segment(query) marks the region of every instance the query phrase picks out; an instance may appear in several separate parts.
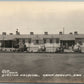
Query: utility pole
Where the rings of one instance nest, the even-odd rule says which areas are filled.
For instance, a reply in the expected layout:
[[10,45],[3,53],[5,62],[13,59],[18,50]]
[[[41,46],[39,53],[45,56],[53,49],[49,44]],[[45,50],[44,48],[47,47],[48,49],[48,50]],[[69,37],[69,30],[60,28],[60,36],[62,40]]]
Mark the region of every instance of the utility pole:
[[63,28],[63,35],[65,33],[64,26]]

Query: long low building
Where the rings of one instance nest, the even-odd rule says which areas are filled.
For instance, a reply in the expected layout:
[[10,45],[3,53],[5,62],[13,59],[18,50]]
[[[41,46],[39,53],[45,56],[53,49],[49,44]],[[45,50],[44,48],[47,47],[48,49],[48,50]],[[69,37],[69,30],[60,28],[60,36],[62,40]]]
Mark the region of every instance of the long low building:
[[31,34],[21,34],[17,31],[16,30],[16,34],[12,34],[11,32],[8,36],[4,31],[2,34],[1,36],[0,34],[0,46],[3,48],[14,48],[17,44],[18,46],[19,42],[22,42],[26,44],[28,48],[29,47],[33,47],[41,45],[45,45],[47,48],[49,46],[54,47],[58,45],[66,46],[64,47],[66,48],[72,46],[74,46],[76,42],[77,43],[78,43],[82,45],[84,44],[84,34],[78,34],[78,32],[74,32],[74,34],[70,33],[71,34],[64,34],[61,32],[58,33],[60,34],[48,34],[48,32],[44,32],[44,34],[35,34],[32,32],[29,33]]

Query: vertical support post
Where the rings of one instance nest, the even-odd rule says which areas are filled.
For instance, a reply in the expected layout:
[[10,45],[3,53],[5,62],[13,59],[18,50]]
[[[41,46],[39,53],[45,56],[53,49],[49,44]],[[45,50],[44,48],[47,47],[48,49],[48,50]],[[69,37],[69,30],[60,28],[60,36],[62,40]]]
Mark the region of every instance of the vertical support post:
[[63,35],[65,33],[64,26],[63,28]]

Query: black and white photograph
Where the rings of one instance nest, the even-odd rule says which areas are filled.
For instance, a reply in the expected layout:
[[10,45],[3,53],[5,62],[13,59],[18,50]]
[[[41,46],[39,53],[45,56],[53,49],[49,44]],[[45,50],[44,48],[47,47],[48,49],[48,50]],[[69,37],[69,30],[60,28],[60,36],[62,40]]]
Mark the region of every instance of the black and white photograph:
[[84,83],[84,2],[82,1],[0,1],[0,82],[16,82],[41,83]]

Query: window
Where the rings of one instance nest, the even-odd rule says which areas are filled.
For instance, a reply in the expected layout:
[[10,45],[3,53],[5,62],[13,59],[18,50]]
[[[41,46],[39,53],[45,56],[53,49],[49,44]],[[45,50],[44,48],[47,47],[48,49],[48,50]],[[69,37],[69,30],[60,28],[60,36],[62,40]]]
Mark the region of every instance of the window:
[[36,44],[39,44],[39,40],[36,40]]
[[16,39],[16,41],[18,44],[20,40],[18,39]]
[[45,42],[43,43],[46,43],[46,39],[42,40]]
[[78,42],[81,46],[83,44],[81,40],[78,41]]
[[25,43],[25,39],[23,39],[23,43]]
[[28,43],[31,43],[31,39],[28,39]]
[[59,38],[56,38],[56,43],[59,43]]
[[53,41],[54,40],[50,39],[50,43],[53,43]]

